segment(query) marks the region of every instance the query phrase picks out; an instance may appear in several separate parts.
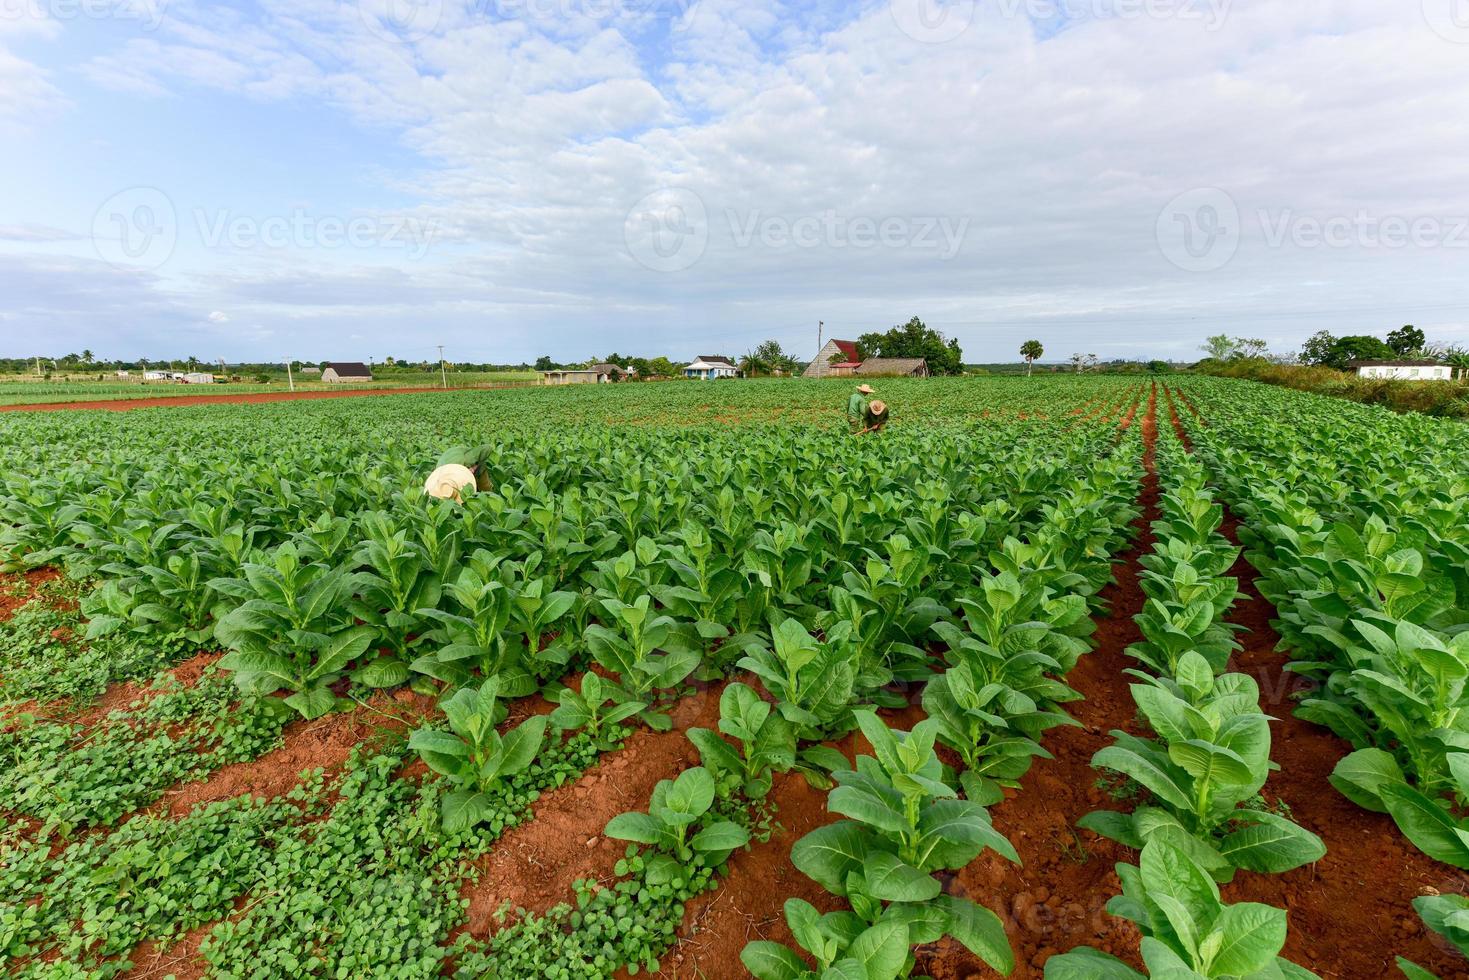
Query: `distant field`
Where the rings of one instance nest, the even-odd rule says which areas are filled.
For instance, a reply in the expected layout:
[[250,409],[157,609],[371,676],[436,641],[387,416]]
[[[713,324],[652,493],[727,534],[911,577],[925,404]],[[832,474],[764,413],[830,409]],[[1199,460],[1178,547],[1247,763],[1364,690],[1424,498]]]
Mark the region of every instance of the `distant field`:
[[[229,383],[209,385],[187,385],[165,382],[120,381],[112,379],[101,381],[70,378],[59,381],[43,381],[0,376],[0,405],[45,404],[75,401],[119,400],[188,397],[211,394],[254,394],[289,390],[286,375],[282,373],[267,383]],[[438,386],[442,379],[438,372],[401,372],[380,377],[371,383],[350,385],[330,384],[296,377],[295,388],[299,391]],[[467,387],[479,385],[534,382],[541,376],[536,372],[448,372],[449,387]]]

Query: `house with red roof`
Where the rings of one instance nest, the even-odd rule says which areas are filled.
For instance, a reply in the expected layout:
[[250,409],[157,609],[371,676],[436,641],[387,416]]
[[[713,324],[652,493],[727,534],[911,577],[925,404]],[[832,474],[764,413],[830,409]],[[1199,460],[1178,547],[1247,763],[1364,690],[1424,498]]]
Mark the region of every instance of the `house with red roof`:
[[852,375],[862,362],[856,341],[834,339],[827,342],[804,372],[804,377],[815,378]]

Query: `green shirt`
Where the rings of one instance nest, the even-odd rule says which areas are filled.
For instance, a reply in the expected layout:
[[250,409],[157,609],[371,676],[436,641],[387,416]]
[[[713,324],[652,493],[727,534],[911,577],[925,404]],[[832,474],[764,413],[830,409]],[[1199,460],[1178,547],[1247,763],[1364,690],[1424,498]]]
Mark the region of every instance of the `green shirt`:
[[484,463],[490,454],[490,447],[486,446],[475,447],[457,446],[445,451],[440,457],[437,465],[440,467],[448,465],[461,465],[472,469]]
[[849,417],[860,419],[865,415],[866,406],[865,399],[862,393],[858,392],[854,392],[850,397],[847,406],[846,413]]

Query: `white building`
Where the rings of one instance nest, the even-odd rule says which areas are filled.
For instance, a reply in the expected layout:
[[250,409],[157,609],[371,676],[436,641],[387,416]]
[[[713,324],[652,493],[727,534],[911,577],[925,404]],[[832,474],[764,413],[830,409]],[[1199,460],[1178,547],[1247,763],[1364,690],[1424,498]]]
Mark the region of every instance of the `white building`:
[[1361,361],[1352,363],[1352,367],[1361,378],[1420,381],[1442,380],[1447,381],[1454,379],[1452,367],[1430,360],[1419,360],[1406,359],[1393,361]]
[[198,372],[192,372],[182,375],[182,379],[185,384],[213,384],[215,380],[213,374]]
[[144,381],[170,381],[174,379],[173,373],[166,371],[151,370],[144,373]]
[[699,357],[694,361],[683,368],[683,373],[686,378],[705,380],[712,380],[720,378],[735,378],[738,374],[738,368],[727,360],[719,357],[706,355]]

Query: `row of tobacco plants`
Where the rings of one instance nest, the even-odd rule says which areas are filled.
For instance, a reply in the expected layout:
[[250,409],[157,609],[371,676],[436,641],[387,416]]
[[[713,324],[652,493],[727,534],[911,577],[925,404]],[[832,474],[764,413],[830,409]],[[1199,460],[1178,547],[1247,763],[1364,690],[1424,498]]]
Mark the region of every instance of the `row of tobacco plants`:
[[[1469,479],[1463,464],[1469,436],[1463,426],[1415,416],[1401,417],[1288,392],[1211,384],[1188,385],[1192,440],[1244,524],[1239,534],[1259,575],[1259,589],[1280,613],[1276,626],[1292,659],[1288,669],[1313,681],[1313,692],[1297,707],[1298,716],[1328,727],[1353,748],[1331,775],[1332,785],[1359,806],[1389,814],[1407,839],[1436,861],[1469,869],[1469,822],[1461,817],[1469,801]],[[1415,904],[1429,927],[1469,953],[1469,900],[1459,894],[1421,897]],[[1430,974],[1404,959],[1399,966],[1416,980]]]

